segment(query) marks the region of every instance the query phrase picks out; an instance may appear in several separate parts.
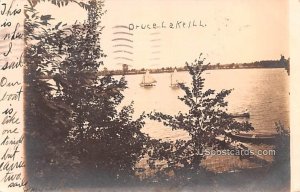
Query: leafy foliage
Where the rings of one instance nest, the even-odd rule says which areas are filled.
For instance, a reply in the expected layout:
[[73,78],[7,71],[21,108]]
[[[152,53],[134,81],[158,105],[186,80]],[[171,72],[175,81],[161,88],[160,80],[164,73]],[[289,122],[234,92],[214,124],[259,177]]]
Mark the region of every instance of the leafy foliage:
[[75,0],[27,0],[31,6],[31,7],[35,7],[36,5],[42,1],[46,1],[50,2],[55,5],[59,7],[66,6],[70,3],[76,3],[80,6],[87,10],[90,8],[89,5],[89,3],[85,3],[84,1],[80,1],[82,2]]
[[188,106],[188,113],[180,112],[174,116],[168,115],[160,112],[156,112],[149,114],[151,119],[164,123],[164,125],[172,127],[173,130],[181,129],[186,131],[190,135],[190,140],[177,140],[173,145],[166,143],[161,143],[153,146],[153,150],[148,154],[155,159],[165,159],[168,163],[168,168],[177,167],[183,167],[186,169],[199,170],[201,169],[200,164],[202,159],[205,158],[204,154],[204,150],[209,148],[216,149],[226,149],[230,144],[232,140],[226,139],[226,132],[248,131],[254,129],[249,122],[237,122],[227,111],[228,102],[224,100],[231,92],[233,90],[224,90],[217,92],[211,89],[204,90],[204,82],[203,73],[209,64],[204,64],[206,58],[202,59],[200,54],[200,57],[190,64],[186,63],[187,68],[192,80],[191,87],[181,83],[180,87],[184,92],[184,96],[178,98]]
[[[26,73],[27,93],[26,100],[27,106],[26,125],[28,132],[28,141],[27,149],[31,151],[40,149],[29,161],[33,168],[32,175],[42,171],[41,177],[46,174],[50,177],[54,170],[69,173],[67,177],[85,177],[85,173],[105,174],[114,179],[124,180],[126,176],[134,174],[135,163],[141,158],[145,150],[144,144],[149,138],[140,131],[144,124],[144,113],[137,119],[132,119],[133,109],[133,104],[117,110],[124,97],[122,91],[127,88],[124,76],[118,80],[109,75],[105,76],[98,76],[99,69],[103,66],[102,58],[106,56],[101,48],[100,37],[102,32],[101,19],[104,13],[102,9],[103,3],[90,0],[87,21],[67,27],[60,22],[53,28],[49,27],[47,21],[51,16],[42,18],[32,7],[28,7],[26,13],[26,60],[27,64]],[[44,78],[49,78],[55,83],[49,83]]]
[[[55,172],[55,171],[70,163],[70,153],[66,150],[65,139],[68,136],[70,127],[69,115],[71,114],[70,108],[60,101],[56,100],[52,93],[54,89],[51,84],[41,78],[52,72],[48,71],[49,65],[52,65],[54,58],[58,56],[54,51],[50,51],[54,43],[50,44],[53,33],[49,30],[44,29],[45,26],[35,9],[30,7],[25,7],[25,16],[26,16],[24,29],[26,44],[24,58],[26,63],[24,80],[26,85],[25,93],[26,115],[26,149],[30,151],[30,156],[27,156],[27,161],[30,162],[27,167],[28,173],[39,177],[45,176],[45,173],[51,170]],[[43,29],[43,32],[36,31],[36,29]]]
[[275,150],[276,152],[274,162],[274,166],[280,166],[285,165],[290,163],[290,133],[287,128],[285,128],[283,124],[280,121],[275,123],[275,127],[277,132],[277,135],[275,143]]

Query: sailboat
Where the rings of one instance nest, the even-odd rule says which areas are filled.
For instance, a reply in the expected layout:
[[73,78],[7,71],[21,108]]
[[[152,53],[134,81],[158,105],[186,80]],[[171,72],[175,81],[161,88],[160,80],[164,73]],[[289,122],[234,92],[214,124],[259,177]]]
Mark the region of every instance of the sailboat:
[[175,88],[179,88],[179,84],[181,83],[185,83],[179,78],[177,70],[175,69],[173,73],[171,73],[171,82],[170,87]]
[[143,74],[142,82],[140,84],[141,87],[150,87],[155,86],[155,84],[157,81],[150,75],[148,69],[144,75]]

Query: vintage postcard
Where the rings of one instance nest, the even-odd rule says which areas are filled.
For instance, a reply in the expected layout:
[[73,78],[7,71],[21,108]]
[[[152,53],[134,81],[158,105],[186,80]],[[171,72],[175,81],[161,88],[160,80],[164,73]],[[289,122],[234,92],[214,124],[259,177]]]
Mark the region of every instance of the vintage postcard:
[[291,152],[290,148],[291,126],[291,61],[290,2],[286,0],[252,0],[248,1],[220,0],[174,0],[105,0],[0,0],[0,56],[1,82],[0,101],[1,107],[0,174],[0,191],[220,191],[295,191],[291,184]]

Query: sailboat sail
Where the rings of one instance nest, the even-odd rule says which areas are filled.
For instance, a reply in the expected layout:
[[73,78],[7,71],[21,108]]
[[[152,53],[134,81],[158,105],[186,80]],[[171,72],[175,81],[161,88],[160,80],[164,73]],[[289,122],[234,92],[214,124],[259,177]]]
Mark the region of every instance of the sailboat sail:
[[171,86],[178,86],[179,83],[184,83],[182,79],[180,78],[176,69],[175,69],[173,73],[171,75]]
[[140,85],[143,86],[153,86],[157,81],[150,75],[149,71],[146,71],[146,74],[143,75],[142,81]]
[[150,75],[148,70],[144,76],[143,81],[143,83],[151,84],[149,83],[156,83],[156,80],[151,76]]

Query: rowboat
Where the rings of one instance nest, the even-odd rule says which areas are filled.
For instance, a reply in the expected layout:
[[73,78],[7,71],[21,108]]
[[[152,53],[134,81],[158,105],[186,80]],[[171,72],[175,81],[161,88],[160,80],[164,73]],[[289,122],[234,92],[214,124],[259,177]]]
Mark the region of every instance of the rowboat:
[[274,144],[276,139],[277,134],[273,134],[255,133],[237,133],[237,134],[229,132],[225,134],[227,136],[238,141],[247,143],[260,144]]
[[231,117],[236,118],[250,118],[250,113],[248,112],[243,112],[245,113],[240,113],[230,114]]

